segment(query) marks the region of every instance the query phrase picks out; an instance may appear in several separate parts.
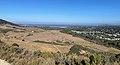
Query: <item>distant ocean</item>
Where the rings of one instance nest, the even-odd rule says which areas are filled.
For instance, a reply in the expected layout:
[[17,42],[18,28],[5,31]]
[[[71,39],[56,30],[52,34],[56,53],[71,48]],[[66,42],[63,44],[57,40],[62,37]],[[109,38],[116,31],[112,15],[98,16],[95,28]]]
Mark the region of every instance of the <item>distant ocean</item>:
[[[94,25],[96,24],[93,24],[89,25],[91,24],[85,25],[79,25],[75,24],[77,25],[68,24],[64,25],[58,24],[21,24],[19,25],[26,26],[30,26],[43,27],[48,27],[61,28],[72,27],[76,26],[74,27],[78,26],[77,27],[81,26],[79,27],[84,26],[113,26],[115,25],[102,24],[96,25],[98,24]],[[117,24],[117,26],[118,26],[118,25]]]
[[59,24],[21,24],[19,25],[28,26],[32,26],[43,27],[41,26],[48,27],[61,27],[62,28],[75,26],[96,26],[94,25],[78,25],[66,24],[65,25]]
[[76,26],[74,25],[58,25],[46,24],[21,24],[19,25],[26,26],[30,26],[43,27],[47,27],[60,28],[65,28],[71,26]]

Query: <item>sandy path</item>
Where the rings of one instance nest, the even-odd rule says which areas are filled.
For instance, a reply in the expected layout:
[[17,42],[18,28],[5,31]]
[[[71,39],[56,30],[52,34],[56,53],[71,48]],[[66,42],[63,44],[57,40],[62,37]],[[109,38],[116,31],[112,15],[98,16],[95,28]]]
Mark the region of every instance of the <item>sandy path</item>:
[[0,59],[0,65],[11,65],[5,61]]

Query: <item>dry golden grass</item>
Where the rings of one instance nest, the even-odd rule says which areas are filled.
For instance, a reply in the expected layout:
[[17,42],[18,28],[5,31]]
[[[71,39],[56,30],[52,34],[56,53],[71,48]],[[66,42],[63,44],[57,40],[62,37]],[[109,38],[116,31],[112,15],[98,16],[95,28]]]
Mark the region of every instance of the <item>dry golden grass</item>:
[[[16,43],[20,45],[20,47],[26,48],[30,50],[40,50],[44,52],[44,51],[55,52],[59,51],[64,53],[68,52],[72,45],[67,45],[63,46],[59,45],[48,44],[42,43],[32,42],[37,40],[44,41],[48,41],[53,42],[57,40],[66,42],[70,42],[73,43],[74,41],[74,44],[78,44],[84,46],[86,46],[92,49],[96,49],[100,51],[109,52],[114,51],[114,53],[119,53],[120,51],[120,50],[113,48],[109,48],[102,45],[99,45],[85,40],[81,38],[75,37],[74,37],[71,35],[62,33],[57,30],[44,30],[39,28],[25,27],[15,27],[18,28],[14,30],[21,30],[21,29],[25,32],[16,32],[12,31],[7,33],[4,35],[0,37],[2,41],[10,45],[14,43]],[[33,34],[31,35],[29,37],[29,34]],[[0,35],[2,35],[1,33]]]

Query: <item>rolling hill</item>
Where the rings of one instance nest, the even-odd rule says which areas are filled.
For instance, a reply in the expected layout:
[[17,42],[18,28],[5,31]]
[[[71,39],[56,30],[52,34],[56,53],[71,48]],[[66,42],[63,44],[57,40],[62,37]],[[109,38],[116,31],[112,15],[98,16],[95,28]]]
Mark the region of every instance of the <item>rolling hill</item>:
[[16,26],[20,26],[19,25],[12,23],[2,19],[0,19],[0,25],[4,25],[7,24]]
[[[120,53],[120,50],[113,48],[108,47],[101,45],[96,44],[92,42],[90,42],[81,38],[75,37],[69,34],[61,33],[60,30],[46,30],[36,27],[23,27],[18,25],[1,19],[0,22],[0,31],[3,31],[1,32],[0,33],[0,59],[2,59],[8,61],[9,63],[13,63],[15,65],[42,65],[42,63],[40,64],[38,64],[42,61],[43,63],[43,65],[51,65],[52,62],[52,65],[60,65],[54,63],[59,63],[63,64],[61,62],[67,63],[74,62],[74,61],[79,62],[75,60],[69,61],[69,58],[67,57],[70,57],[70,59],[74,59],[73,58],[78,60],[78,58],[80,58],[79,63],[82,63],[82,59],[83,61],[87,59],[90,60],[89,58],[92,54],[96,53],[97,54],[101,54],[101,55],[94,55],[97,56],[100,58],[105,54],[105,56],[110,56],[109,60],[110,58],[111,60],[111,54],[112,56]],[[69,52],[71,53],[74,52],[78,54],[80,55],[72,55],[68,56]],[[32,64],[31,61],[33,61],[33,63],[38,63],[36,64]],[[61,61],[56,61],[59,60]],[[26,62],[28,61],[29,63]],[[47,56],[47,60],[46,59]],[[47,61],[47,63],[45,62]],[[63,65],[65,65],[64,63]],[[38,60],[35,60],[36,59]],[[22,63],[24,64],[21,64]]]

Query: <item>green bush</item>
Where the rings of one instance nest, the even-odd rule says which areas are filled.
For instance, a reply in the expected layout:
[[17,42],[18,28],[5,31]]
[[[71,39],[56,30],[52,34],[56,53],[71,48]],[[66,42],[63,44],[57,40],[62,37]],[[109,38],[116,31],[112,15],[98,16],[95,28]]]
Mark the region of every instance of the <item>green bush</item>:
[[31,65],[39,65],[39,60],[37,59],[33,59],[31,62],[30,60],[28,64]]
[[46,58],[52,58],[53,56],[53,54],[49,52],[42,52],[41,57]]
[[[62,53],[58,52],[59,53],[43,52],[38,51],[40,50],[33,51],[29,51],[29,50],[17,47],[16,48],[16,44],[12,46],[10,46],[4,43],[5,44],[1,43],[0,44],[0,59],[1,59],[5,60],[14,65],[55,65],[53,64],[60,65],[106,65],[104,64],[109,65],[119,65],[120,61],[120,54],[110,55],[106,54],[109,56],[98,54],[94,54],[89,57],[84,57],[80,55],[74,54],[67,55],[66,53]],[[73,45],[75,46],[71,47],[71,51],[69,52],[75,53],[79,51],[81,49],[85,49],[85,48],[79,45]]]
[[13,43],[12,46],[20,47],[19,46],[19,45],[15,43]]
[[73,45],[70,49],[69,53],[67,54],[79,54],[80,48],[80,46],[78,45]]
[[93,54],[94,55],[90,56],[90,63],[93,65],[99,64],[100,65],[104,65],[102,64],[103,62],[103,57],[101,55]]

